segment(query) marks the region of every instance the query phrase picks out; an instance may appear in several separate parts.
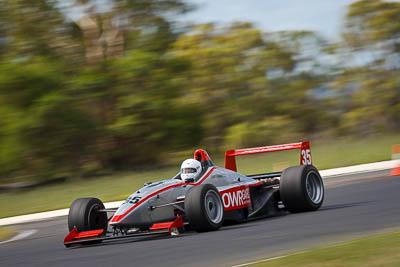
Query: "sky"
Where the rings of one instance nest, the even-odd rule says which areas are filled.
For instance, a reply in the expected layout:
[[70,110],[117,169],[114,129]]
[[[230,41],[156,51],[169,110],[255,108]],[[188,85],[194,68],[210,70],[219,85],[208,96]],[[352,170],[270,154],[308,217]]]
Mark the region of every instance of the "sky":
[[269,31],[292,30],[309,30],[318,32],[325,38],[333,40],[339,39],[341,29],[348,5],[356,1],[354,0],[187,0],[188,3],[192,3],[197,5],[198,9],[186,15],[184,19],[198,23],[207,22],[228,23],[234,21],[247,21],[254,22],[256,27]]

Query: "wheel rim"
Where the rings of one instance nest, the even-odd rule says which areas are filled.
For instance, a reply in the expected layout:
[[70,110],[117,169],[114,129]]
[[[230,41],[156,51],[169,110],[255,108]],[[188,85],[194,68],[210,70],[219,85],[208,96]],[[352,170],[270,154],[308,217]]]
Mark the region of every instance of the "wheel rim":
[[306,190],[308,195],[310,199],[314,204],[318,204],[322,201],[324,190],[322,182],[320,178],[316,172],[315,171],[311,171],[307,174],[306,179]]
[[96,204],[90,208],[88,216],[88,224],[89,230],[96,229],[98,229],[104,227],[104,223],[102,219],[102,213],[97,211],[97,210],[101,208],[100,205]]
[[206,193],[205,198],[205,208],[207,215],[211,222],[217,224],[221,222],[223,214],[223,208],[222,203],[218,194],[218,193],[212,190],[210,190]]

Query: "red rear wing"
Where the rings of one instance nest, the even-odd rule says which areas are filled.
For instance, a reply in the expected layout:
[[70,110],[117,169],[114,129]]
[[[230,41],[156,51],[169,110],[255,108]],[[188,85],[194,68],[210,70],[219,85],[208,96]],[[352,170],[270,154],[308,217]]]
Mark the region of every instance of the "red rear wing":
[[235,157],[237,156],[254,154],[270,152],[289,150],[296,149],[300,149],[300,165],[311,165],[312,161],[309,141],[305,141],[303,142],[295,143],[278,145],[261,147],[230,150],[226,151],[225,156],[225,168],[233,171],[237,171],[236,161]]

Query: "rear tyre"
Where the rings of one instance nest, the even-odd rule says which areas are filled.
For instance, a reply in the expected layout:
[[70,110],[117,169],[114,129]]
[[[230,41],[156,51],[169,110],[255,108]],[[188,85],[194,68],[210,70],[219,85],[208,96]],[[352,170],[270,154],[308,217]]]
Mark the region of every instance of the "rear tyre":
[[224,208],[222,200],[218,190],[214,185],[208,184],[192,187],[186,194],[185,199],[185,214],[188,221],[191,227],[198,232],[202,232],[215,230],[219,229],[222,225],[224,218]]
[[322,179],[317,169],[311,165],[302,165],[298,166],[290,167],[283,171],[280,181],[280,196],[283,203],[287,210],[293,213],[312,211],[319,209],[323,202],[324,196],[324,187]]
[[79,232],[102,229],[107,230],[107,216],[106,212],[99,212],[98,210],[106,208],[100,199],[94,198],[79,198],[74,201],[71,205],[69,212],[68,219],[68,227],[70,232],[75,226]]

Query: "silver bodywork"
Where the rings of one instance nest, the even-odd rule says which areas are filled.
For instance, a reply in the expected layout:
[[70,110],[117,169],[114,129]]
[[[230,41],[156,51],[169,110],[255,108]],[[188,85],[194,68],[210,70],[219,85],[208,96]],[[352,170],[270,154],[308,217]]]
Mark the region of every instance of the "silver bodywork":
[[[109,223],[111,227],[147,229],[156,223],[170,221],[176,219],[176,212],[184,208],[183,200],[187,191],[194,186],[202,184],[213,184],[220,192],[228,191],[232,188],[247,188],[256,186],[261,183],[257,180],[227,169],[214,166],[211,166],[204,169],[202,175],[195,181],[191,183],[184,183],[180,178],[179,174],[173,178],[149,184],[135,192],[120,206]],[[251,205],[248,210],[251,214]]]
[[[101,201],[96,198],[81,198],[74,201],[71,206],[68,218],[68,225],[70,232],[64,239],[64,245],[68,247],[78,245],[91,244],[113,239],[164,234],[175,235],[181,233],[183,229],[191,229],[199,232],[219,229],[224,222],[242,222],[254,219],[278,215],[284,212],[298,212],[315,211],[321,207],[324,197],[324,186],[318,170],[312,165],[309,141],[295,143],[243,149],[229,150],[225,152],[225,168],[215,166],[206,151],[198,148],[194,153],[194,159],[201,163],[201,172],[198,178],[194,179],[189,176],[182,180],[179,173],[173,178],[153,183],[146,183],[144,187],[131,194],[118,209],[106,209]],[[246,155],[286,150],[300,149],[300,165],[287,168],[281,172],[277,172],[249,175],[245,176],[237,172],[235,157]],[[112,212],[114,216],[110,218],[106,215]],[[84,210],[89,216],[82,214]]]

